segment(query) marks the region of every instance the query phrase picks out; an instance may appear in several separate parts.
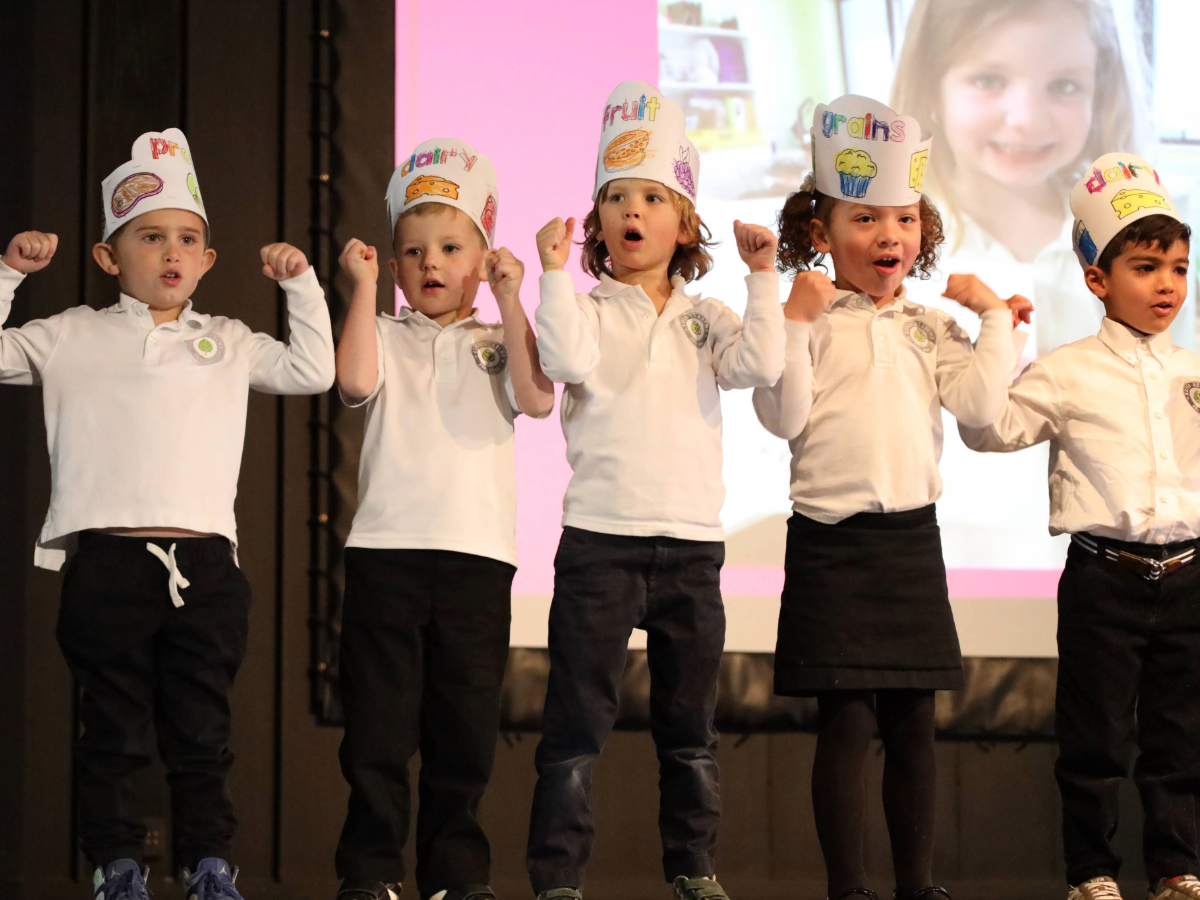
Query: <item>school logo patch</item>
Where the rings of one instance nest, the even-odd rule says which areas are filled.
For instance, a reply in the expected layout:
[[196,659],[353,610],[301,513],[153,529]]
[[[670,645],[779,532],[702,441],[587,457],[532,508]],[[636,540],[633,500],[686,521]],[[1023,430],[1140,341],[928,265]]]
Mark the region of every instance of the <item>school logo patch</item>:
[[1189,404],[1195,411],[1200,412],[1200,381],[1195,381],[1184,384],[1184,394]]
[[680,323],[688,337],[695,345],[699,347],[704,345],[708,338],[710,327],[708,319],[702,314],[697,312],[689,312],[679,317]]
[[485,340],[472,343],[472,354],[477,365],[487,374],[494,375],[505,370],[507,363],[507,350],[502,343],[490,340]]
[[221,338],[214,335],[206,335],[186,342],[189,351],[196,363],[202,365],[210,365],[219,362],[225,356],[225,347]]
[[919,319],[910,319],[903,325],[903,332],[907,339],[924,353],[931,353],[936,345],[936,336],[933,328],[927,323]]

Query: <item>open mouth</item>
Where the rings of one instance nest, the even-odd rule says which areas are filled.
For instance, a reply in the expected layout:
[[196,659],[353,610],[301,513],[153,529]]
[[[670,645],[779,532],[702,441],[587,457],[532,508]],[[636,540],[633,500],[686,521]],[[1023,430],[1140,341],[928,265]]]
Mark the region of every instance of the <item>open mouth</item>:
[[1151,308],[1155,315],[1161,317],[1169,316],[1174,311],[1174,303],[1171,301],[1161,301],[1158,303],[1154,304]]
[[430,278],[425,280],[422,285],[422,289],[425,291],[434,291],[445,288],[445,285],[439,280]]
[[899,258],[892,256],[885,256],[874,260],[873,265],[877,272],[884,275],[891,275],[896,273],[899,269],[901,262]]
[[1055,143],[1031,144],[994,141],[989,141],[988,146],[995,155],[1008,162],[1016,164],[1038,162],[1049,156],[1055,147]]
[[177,286],[181,283],[182,277],[178,271],[172,270],[168,270],[160,275],[161,281],[165,284],[172,287]]
[[626,230],[622,240],[623,246],[627,249],[635,249],[641,246],[644,239],[642,234],[635,228],[630,227]]

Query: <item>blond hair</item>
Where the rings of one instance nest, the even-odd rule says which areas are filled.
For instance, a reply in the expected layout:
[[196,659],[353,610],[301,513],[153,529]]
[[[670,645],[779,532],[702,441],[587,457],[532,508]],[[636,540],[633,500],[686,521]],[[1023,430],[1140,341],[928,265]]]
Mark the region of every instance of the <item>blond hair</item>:
[[956,164],[939,115],[941,80],[958,51],[1003,21],[1024,15],[1062,9],[1078,13],[1097,49],[1096,76],[1091,132],[1078,157],[1051,177],[1065,201],[1073,185],[1093,159],[1115,149],[1136,152],[1145,139],[1149,118],[1147,97],[1148,83],[1146,59],[1138,52],[1131,61],[1122,53],[1113,10],[1108,0],[942,0],[919,0],[910,18],[893,85],[891,107],[915,118],[934,134],[934,150],[923,189],[935,196],[953,232],[961,233],[963,212],[954,188]]

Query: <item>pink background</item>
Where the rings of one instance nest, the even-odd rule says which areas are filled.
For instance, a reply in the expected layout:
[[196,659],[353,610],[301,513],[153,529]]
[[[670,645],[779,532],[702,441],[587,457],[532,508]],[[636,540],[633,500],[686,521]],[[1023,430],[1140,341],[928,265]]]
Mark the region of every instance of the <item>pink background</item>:
[[[466,0],[450,5],[397,0],[395,156],[398,164],[421,141],[437,137],[460,137],[488,156],[497,168],[500,192],[496,244],[510,248],[527,266],[522,298],[531,321],[538,301],[537,279],[540,272],[534,241],[535,232],[554,216],[582,218],[590,207],[601,112],[610,90],[622,80],[658,81],[656,4],[650,0],[612,0],[599,16],[590,7],[543,0],[503,3]],[[553,559],[560,532],[561,502],[570,474],[557,409],[542,422],[519,417],[517,426],[518,548],[521,564],[513,586],[514,594],[549,594],[553,585]],[[948,573],[951,597],[1054,597],[1058,572],[1043,570],[956,569]],[[779,595],[783,578],[782,567],[729,567],[723,573],[723,589],[727,595]],[[500,320],[485,283],[479,304],[486,320]],[[577,249],[568,267],[581,291],[595,283],[579,270]]]

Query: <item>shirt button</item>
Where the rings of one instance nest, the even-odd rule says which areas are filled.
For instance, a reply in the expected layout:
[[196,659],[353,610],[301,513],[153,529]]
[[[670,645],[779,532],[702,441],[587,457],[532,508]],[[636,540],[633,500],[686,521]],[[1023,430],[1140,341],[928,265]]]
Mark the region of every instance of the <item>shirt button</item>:
[[649,318],[647,314],[643,314],[642,316],[643,320],[645,320]]
[[1158,378],[1158,374],[1155,372],[1151,372],[1149,375],[1150,379],[1155,380]]
[[1155,416],[1160,419],[1164,417],[1164,411],[1160,409],[1156,411]]
[[138,317],[142,317],[144,314],[143,310],[139,308],[135,309],[135,313]]
[[1169,455],[1167,451],[1162,451],[1160,455],[1162,459],[1166,459],[1170,456]]
[[1164,494],[1160,496],[1160,501],[1166,503],[1164,502],[1168,502],[1169,498],[1168,495]]

